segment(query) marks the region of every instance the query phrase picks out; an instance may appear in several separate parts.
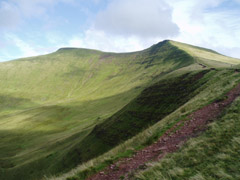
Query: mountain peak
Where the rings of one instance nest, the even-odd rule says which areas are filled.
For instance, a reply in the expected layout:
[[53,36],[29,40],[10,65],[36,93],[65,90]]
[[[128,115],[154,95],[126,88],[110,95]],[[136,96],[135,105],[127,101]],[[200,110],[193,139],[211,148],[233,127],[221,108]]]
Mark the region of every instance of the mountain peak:
[[60,51],[73,50],[79,49],[81,48],[68,47],[62,47],[64,48],[60,48],[56,51]]
[[85,53],[89,54],[90,53],[100,53],[101,51],[93,49],[80,48],[72,47],[64,47],[59,49],[55,52],[60,53],[70,53],[74,52],[81,53]]

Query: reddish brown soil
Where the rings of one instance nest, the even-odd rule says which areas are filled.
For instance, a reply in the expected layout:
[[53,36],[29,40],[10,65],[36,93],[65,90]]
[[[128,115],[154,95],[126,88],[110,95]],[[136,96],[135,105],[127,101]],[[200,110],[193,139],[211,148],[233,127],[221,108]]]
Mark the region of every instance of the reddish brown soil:
[[218,116],[219,116],[223,109],[233,102],[236,98],[236,97],[240,95],[240,84],[226,94],[226,98],[224,98],[220,101],[216,101],[200,109],[188,116],[187,120],[183,120],[179,122],[173,127],[166,132],[157,142],[137,152],[133,157],[129,158],[124,158],[106,168],[104,171],[100,172],[89,178],[89,180],[114,180],[118,179],[124,176],[127,180],[129,173],[133,172],[138,169],[144,168],[144,164],[150,161],[155,161],[160,159],[167,154],[175,151],[181,147],[186,141],[192,137],[196,137],[203,131],[207,129],[207,124]]

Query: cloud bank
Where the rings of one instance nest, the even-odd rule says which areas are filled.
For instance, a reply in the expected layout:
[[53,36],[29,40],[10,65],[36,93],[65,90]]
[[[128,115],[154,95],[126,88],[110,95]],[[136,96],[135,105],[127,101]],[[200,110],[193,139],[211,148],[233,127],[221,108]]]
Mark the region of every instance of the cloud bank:
[[172,9],[165,1],[161,0],[114,0],[108,5],[106,9],[101,12],[97,15],[96,21],[94,24],[94,29],[101,30],[109,34],[113,34],[127,36],[138,36],[143,38],[156,37],[165,37],[163,38],[174,36],[178,34],[179,30],[178,26],[172,21]]
[[[23,57],[42,54],[54,51],[61,47],[71,46],[76,47],[97,49],[105,51],[122,52],[127,52],[141,50],[165,39],[171,39],[199,46],[210,48],[226,55],[240,58],[240,0],[210,0],[206,1],[198,0],[91,0],[87,1],[81,0],[4,0],[0,2],[0,60],[6,60],[17,57]],[[65,6],[70,4],[74,6]]]

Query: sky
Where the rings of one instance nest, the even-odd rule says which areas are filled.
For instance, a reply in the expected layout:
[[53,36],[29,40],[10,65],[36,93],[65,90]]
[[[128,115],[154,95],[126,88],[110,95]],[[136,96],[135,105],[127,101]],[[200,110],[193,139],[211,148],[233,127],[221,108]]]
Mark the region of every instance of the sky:
[[205,1],[201,0],[0,0],[0,61],[5,61],[25,57],[41,55],[53,52],[62,47],[74,47],[96,49],[104,51],[117,52],[128,52],[142,50],[165,39],[169,39],[209,48],[232,57],[240,58],[240,0],[209,0]]

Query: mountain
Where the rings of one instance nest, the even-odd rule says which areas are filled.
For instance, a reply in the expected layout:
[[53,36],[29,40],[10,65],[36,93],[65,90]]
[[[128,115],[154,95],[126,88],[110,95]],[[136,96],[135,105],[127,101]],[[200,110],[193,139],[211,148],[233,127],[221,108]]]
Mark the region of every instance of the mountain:
[[[0,63],[0,138],[0,179],[38,179],[47,176],[64,173],[80,164],[101,156],[110,150],[137,137],[149,129],[159,125],[158,130],[154,131],[160,137],[162,130],[168,128],[170,124],[176,122],[174,118],[168,119],[172,116],[181,117],[218,98],[237,83],[240,78],[237,72],[240,60],[224,56],[214,51],[173,41],[166,40],[142,51],[129,53],[110,53],[94,50],[74,48],[63,48],[53,53],[42,56],[21,59]],[[142,146],[147,144],[141,140],[137,140]],[[194,107],[188,106],[195,103]]]

